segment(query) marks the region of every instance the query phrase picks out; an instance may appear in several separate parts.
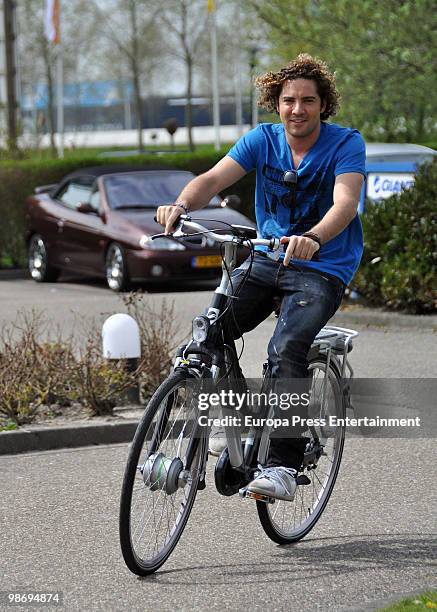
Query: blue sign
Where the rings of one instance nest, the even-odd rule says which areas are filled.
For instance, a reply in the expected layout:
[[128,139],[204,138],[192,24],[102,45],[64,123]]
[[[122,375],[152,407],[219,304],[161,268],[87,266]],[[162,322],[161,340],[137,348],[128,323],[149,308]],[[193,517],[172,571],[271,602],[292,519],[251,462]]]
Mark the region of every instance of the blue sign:
[[[133,86],[131,81],[123,80],[111,80],[65,84],[63,89],[64,103],[65,107],[72,106],[89,107],[108,106],[119,105],[132,98]],[[25,110],[31,110],[33,109],[42,110],[46,108],[48,104],[48,87],[44,84],[39,84],[34,87],[33,95],[29,94],[22,96],[20,103],[21,108]],[[53,95],[56,95],[56,87]]]

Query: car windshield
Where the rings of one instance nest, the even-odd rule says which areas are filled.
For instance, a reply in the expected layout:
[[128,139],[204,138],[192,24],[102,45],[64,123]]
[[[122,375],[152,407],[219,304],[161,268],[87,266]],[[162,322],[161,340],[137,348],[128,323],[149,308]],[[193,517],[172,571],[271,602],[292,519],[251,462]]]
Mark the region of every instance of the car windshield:
[[[194,178],[193,174],[183,171],[169,172],[165,171],[153,172],[124,173],[105,177],[104,182],[108,203],[112,209],[147,208],[155,208],[159,205],[174,202],[188,182]],[[218,197],[214,197],[210,202],[210,206],[218,206],[222,200]]]

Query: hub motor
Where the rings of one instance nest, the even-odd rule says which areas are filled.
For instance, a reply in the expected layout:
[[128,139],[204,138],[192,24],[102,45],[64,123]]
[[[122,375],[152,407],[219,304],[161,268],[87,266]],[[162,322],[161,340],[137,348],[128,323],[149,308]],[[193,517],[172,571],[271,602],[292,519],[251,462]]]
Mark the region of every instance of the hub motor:
[[171,459],[166,457],[163,453],[154,453],[147,459],[142,467],[142,474],[145,485],[153,491],[160,490],[164,490],[169,495],[173,494],[179,488],[183,487],[187,484],[190,473],[183,469],[183,463],[179,457]]

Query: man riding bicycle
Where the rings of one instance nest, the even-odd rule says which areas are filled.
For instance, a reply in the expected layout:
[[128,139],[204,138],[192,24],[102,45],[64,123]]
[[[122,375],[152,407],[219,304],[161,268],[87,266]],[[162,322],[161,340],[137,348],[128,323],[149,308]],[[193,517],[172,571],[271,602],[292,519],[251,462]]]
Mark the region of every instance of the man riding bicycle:
[[[261,124],[243,136],[211,170],[195,178],[185,187],[174,205],[158,207],[157,218],[169,234],[180,215],[203,208],[216,194],[230,186],[252,170],[256,170],[255,212],[259,237],[280,237],[285,251],[277,262],[270,258],[266,248],[258,247],[250,273],[233,306],[236,338],[251,330],[270,315],[275,308],[274,295],[282,296],[279,318],[268,348],[269,369],[277,391],[286,379],[308,379],[308,351],[317,334],[339,307],[346,286],[351,280],[359,264],[363,248],[362,231],[357,209],[365,172],[365,145],[359,131],[324,122],[338,111],[339,99],[334,78],[325,63],[306,54],[302,54],[278,72],[269,72],[255,80],[260,93],[258,104],[269,111],[278,113],[281,120],[278,124]],[[297,472],[302,463],[306,439],[285,429],[278,429],[271,438],[268,462],[248,486],[248,491],[277,499],[292,500],[295,494]],[[232,274],[234,292],[246,275],[248,266],[247,261]]]

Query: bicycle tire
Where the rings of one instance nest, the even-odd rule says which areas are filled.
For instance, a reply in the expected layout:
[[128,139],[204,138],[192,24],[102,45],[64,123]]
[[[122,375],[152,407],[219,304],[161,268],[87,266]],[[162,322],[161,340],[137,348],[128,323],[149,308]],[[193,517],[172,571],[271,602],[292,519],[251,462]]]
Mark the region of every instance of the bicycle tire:
[[[333,490],[340,466],[344,443],[345,431],[345,424],[332,428],[319,428],[317,433],[322,434],[321,439],[327,441],[324,449],[328,454],[319,458],[315,469],[305,469],[304,462],[298,475],[305,475],[311,480],[310,484],[297,486],[295,497],[292,502],[288,501],[276,500],[274,504],[257,501],[257,510],[262,527],[270,539],[279,544],[289,544],[298,541],[307,535],[318,521],[324,510]],[[340,374],[335,362],[331,360],[328,375],[328,381],[331,388],[335,404],[328,407],[325,400],[325,406],[320,406],[320,417],[336,414],[337,417],[344,418],[345,414],[345,404],[342,392]],[[319,354],[310,362],[309,367],[312,372],[312,390],[314,389],[315,374],[322,371],[324,377],[326,372],[327,360],[325,355]],[[317,402],[313,390],[311,404],[317,407]],[[321,467],[329,469],[322,474]],[[310,414],[314,419],[318,415]],[[307,431],[304,436],[309,436]],[[329,443],[330,449],[326,450]],[[311,435],[313,441],[315,436]]]
[[[141,576],[149,575],[163,565],[175,548],[187,523],[196,495],[206,456],[206,440],[200,436],[197,421],[197,406],[192,397],[184,404],[184,397],[190,397],[190,381],[196,380],[186,371],[175,371],[163,382],[150,400],[136,431],[130,450],[123,481],[120,503],[119,525],[120,545],[125,563],[132,572]],[[167,490],[172,468],[165,467],[160,452],[168,459],[180,458],[187,477],[186,484],[172,492]],[[188,469],[186,463],[189,453],[193,458]],[[155,464],[160,466],[155,470],[151,467]]]

